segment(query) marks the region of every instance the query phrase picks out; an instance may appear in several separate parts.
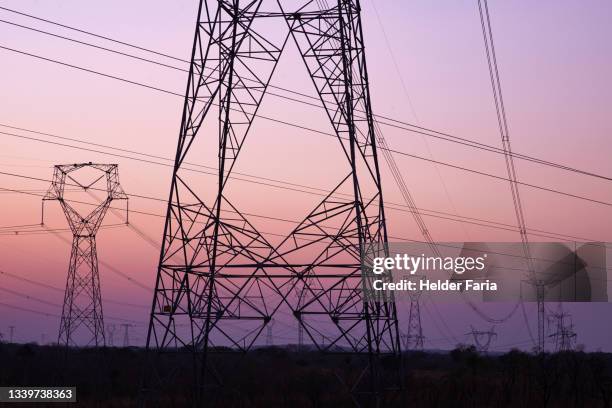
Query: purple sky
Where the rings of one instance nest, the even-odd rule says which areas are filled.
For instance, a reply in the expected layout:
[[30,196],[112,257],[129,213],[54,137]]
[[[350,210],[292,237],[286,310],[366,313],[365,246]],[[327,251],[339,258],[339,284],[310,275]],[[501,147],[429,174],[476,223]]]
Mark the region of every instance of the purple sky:
[[[612,3],[605,1],[490,1],[490,9],[513,149],[517,152],[606,175],[611,175],[609,108],[612,104],[612,47],[611,38]],[[363,20],[374,109],[375,113],[500,147],[476,2],[436,1],[381,1],[363,0]],[[182,105],[181,99],[0,49],[0,123],[167,157],[174,155]],[[187,59],[190,54],[197,0],[84,2],[73,0],[3,0],[1,5]],[[398,155],[397,162],[419,207],[515,225],[509,184]],[[334,139],[262,121],[255,125],[244,157],[236,171],[324,188],[332,188],[327,169],[312,163],[331,158]],[[0,134],[0,171],[50,179],[54,163],[92,161],[119,163],[122,184],[129,193],[166,198],[170,179],[170,169]],[[0,23],[0,46],[17,49],[182,93],[187,74],[114,55]],[[611,241],[612,222],[610,207],[523,187],[527,227],[603,241]],[[0,235],[0,270],[63,289],[70,247],[51,234],[19,236]],[[502,157],[385,126],[384,134],[393,149],[502,176],[506,175]],[[102,260],[149,286],[153,286],[158,250],[126,227],[100,231],[97,246]],[[453,345],[442,319],[457,339],[465,341],[469,325],[487,328],[466,306],[433,305],[426,300],[423,317],[427,348],[446,348]],[[518,177],[525,182],[612,202],[610,183],[518,161]],[[318,198],[285,192],[275,200],[251,184],[241,185],[244,212],[298,219]],[[612,350],[612,330],[601,329],[600,319],[608,318],[610,305],[570,305],[580,342],[592,349]],[[17,325],[16,340],[37,342],[44,332],[48,341],[56,337],[58,319],[0,307],[0,332],[7,334],[9,325]],[[516,241],[518,234],[426,217],[433,238],[440,241]],[[0,226],[39,223],[40,197],[2,192]],[[101,264],[103,297],[147,306],[151,294]],[[326,131],[331,128],[320,112],[267,97],[260,112]],[[310,94],[315,93],[293,46],[288,49],[272,83]],[[0,10],[0,19],[34,27],[132,53],[136,51]],[[57,304],[62,302],[62,292],[32,285],[0,274],[0,286]],[[527,345],[528,336],[519,317],[496,329],[500,334],[496,347],[503,350],[512,344]],[[410,214],[388,209],[390,235],[413,239],[421,239]],[[59,308],[0,290],[0,302],[57,314]],[[104,307],[108,316],[120,316],[144,323],[147,309],[107,302]],[[133,224],[159,241],[164,219],[133,213]],[[44,190],[47,184],[0,175],[0,188]],[[386,201],[402,204],[402,197],[385,166],[383,174]],[[163,202],[132,199],[132,209],[160,214],[165,210]],[[57,205],[50,205],[48,224],[56,229],[67,227]],[[258,220],[268,230],[286,231],[291,226]],[[185,68],[183,63],[144,53],[138,55]],[[133,328],[135,343],[143,343],[144,325]],[[287,327],[281,336],[297,339],[297,332]],[[5,128],[0,131],[55,140]],[[111,213],[107,223],[119,222]]]

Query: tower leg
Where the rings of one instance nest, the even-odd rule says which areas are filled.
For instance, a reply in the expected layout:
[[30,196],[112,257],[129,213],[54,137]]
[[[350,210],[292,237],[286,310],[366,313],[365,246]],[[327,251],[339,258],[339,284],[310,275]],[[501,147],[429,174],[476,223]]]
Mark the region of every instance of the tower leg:
[[[74,346],[78,343],[96,347],[105,345],[105,336],[100,284],[95,236],[84,236],[74,235],[73,240],[60,326],[58,339],[58,343],[67,346]],[[85,329],[87,333],[83,339],[75,339],[74,334],[80,328]]]

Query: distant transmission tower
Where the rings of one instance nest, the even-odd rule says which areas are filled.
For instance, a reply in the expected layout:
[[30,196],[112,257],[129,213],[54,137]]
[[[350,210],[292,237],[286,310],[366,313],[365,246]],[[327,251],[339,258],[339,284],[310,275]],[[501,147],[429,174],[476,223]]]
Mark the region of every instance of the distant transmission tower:
[[130,324],[124,323],[126,324],[121,324],[124,330],[123,343],[123,347],[129,347],[130,345],[129,330],[132,325]]
[[570,315],[562,310],[561,305],[556,312],[549,313],[549,323],[555,328],[555,332],[554,332],[548,336],[554,341],[555,347],[555,351],[559,352],[564,351],[570,351],[574,349],[577,337]]
[[[380,376],[380,355],[399,356],[400,345],[395,303],[389,298],[371,299],[362,292],[361,258],[366,248],[380,248],[378,256],[387,256],[387,233],[361,22],[360,0],[323,1],[297,0],[286,10],[288,2],[269,0],[200,0],[186,93],[147,340],[147,347],[161,357],[168,350],[188,352],[193,361],[196,405],[202,401],[205,390],[221,385],[211,357],[218,345],[228,345],[237,351],[249,351],[263,331],[266,323],[281,306],[288,308],[313,346],[323,351],[338,350],[365,355],[366,369],[350,387],[359,397],[379,400],[383,387],[392,386]],[[231,175],[282,53],[288,40],[293,40],[315,87],[337,140],[339,158],[333,166],[345,165],[331,193],[320,201],[285,238],[280,240],[263,233],[249,221],[250,216],[240,210],[244,197],[237,195]],[[190,154],[198,160],[217,160],[217,183],[203,183],[184,166]],[[238,322],[247,333],[239,342],[231,334],[231,322]],[[201,149],[203,140],[213,136],[217,149]],[[295,291],[307,292],[302,303],[295,301]],[[319,340],[324,327],[327,340],[324,345]],[[165,382],[147,386],[153,391]]]
[[304,329],[301,323],[299,323],[298,326],[298,349],[299,351],[303,351],[304,347]]
[[471,326],[471,331],[465,335],[472,336],[474,345],[479,353],[487,353],[492,342],[497,338],[497,334],[494,327],[487,331],[483,331],[477,330]]
[[404,338],[404,348],[407,350],[422,350],[424,346],[424,337],[421,324],[420,311],[419,296],[412,297],[411,294],[410,304],[410,308],[407,333]]
[[13,343],[14,339],[14,334],[16,326],[12,325],[10,326],[9,327],[9,342],[12,343]]
[[[96,164],[91,163],[56,165],[51,186],[42,201],[58,200],[73,234],[73,240],[58,339],[60,345],[72,346],[76,344],[75,333],[80,329],[84,334],[85,346],[100,346],[105,344],[105,336],[95,236],[112,201],[117,200],[128,200],[119,183],[118,168],[116,164]],[[71,190],[76,189],[83,192],[98,191],[106,193],[101,203],[96,204],[88,214],[82,214],[74,207],[74,203],[65,196],[66,186]],[[43,206],[43,223],[44,221],[44,204]]]
[[[424,338],[421,319],[420,308],[420,303],[421,291],[419,290],[409,292],[410,304],[409,315],[407,331],[404,337],[404,348],[407,350],[422,350],[424,346]],[[409,279],[418,283],[424,276],[412,275]]]
[[114,324],[108,324],[107,327],[107,345],[112,347],[113,345],[114,347],[114,334],[116,331],[116,325]]
[[275,324],[275,320],[271,319],[267,325],[266,328],[267,329],[266,336],[266,346],[272,346],[274,345],[273,336],[273,328]]
[[[538,333],[538,337],[537,352],[545,352],[545,328],[546,316],[545,295],[546,287],[544,283],[540,280],[534,277],[531,282],[535,285],[536,291],[537,315]],[[531,263],[533,266],[533,262],[528,260],[528,263]]]

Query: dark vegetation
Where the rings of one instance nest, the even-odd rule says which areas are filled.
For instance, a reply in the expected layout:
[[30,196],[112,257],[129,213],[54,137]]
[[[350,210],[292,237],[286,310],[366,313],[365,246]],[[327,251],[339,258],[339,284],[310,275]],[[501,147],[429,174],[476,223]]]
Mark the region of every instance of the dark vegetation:
[[[460,347],[448,353],[413,352],[404,355],[403,391],[386,391],[382,407],[612,407],[612,354],[601,353],[569,352],[564,353],[535,355],[514,351],[501,355],[481,356],[471,347]],[[214,395],[215,407],[354,407],[347,385],[355,382],[365,365],[360,357],[344,355],[322,355],[313,351],[298,352],[291,348],[260,348],[247,355],[214,354],[215,371],[223,381],[223,387],[211,387],[206,395]],[[65,406],[104,407],[136,407],[143,372],[153,373],[147,368],[144,350],[136,348],[68,349],[51,346],[0,344],[0,386],[41,386],[68,385],[77,387],[78,403]],[[186,354],[164,355],[159,364],[159,392],[144,394],[164,406],[188,406],[193,369]],[[381,367],[389,387],[395,386],[390,373],[396,368],[393,361],[383,361]]]

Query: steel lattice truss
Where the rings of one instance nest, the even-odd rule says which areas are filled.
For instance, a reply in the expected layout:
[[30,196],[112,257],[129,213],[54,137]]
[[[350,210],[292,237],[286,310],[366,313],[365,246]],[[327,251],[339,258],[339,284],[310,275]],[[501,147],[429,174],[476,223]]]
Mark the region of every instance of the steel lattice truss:
[[[161,352],[176,350],[190,351],[206,373],[206,357],[210,347],[231,345],[234,350],[249,351],[280,308],[289,308],[311,344],[321,350],[366,353],[372,358],[384,354],[399,354],[399,335],[394,302],[366,299],[362,293],[361,254],[365,247],[386,248],[387,236],[364,50],[359,1],[341,0],[328,7],[326,2],[304,1],[201,1],[175,164],[147,343],[148,347]],[[228,189],[231,174],[285,46],[291,39],[295,43],[335,132],[346,169],[336,186],[285,238],[274,244],[252,224],[237,203],[230,201]],[[210,138],[214,132],[218,135],[218,181],[214,188],[204,189],[182,165],[199,138]],[[233,321],[249,332],[240,338],[230,330]],[[350,191],[350,198],[346,198],[338,191]],[[321,320],[325,320],[326,334],[322,333]],[[356,109],[367,113],[355,116]]]
[[471,335],[473,338],[473,342],[476,349],[480,353],[487,353],[492,342],[497,338],[497,334],[494,327],[487,331],[477,330],[471,326],[471,331],[466,335]]
[[423,342],[424,340],[422,329],[420,313],[420,309],[419,296],[410,296],[410,308],[407,333],[405,339],[404,346],[406,350],[422,350],[424,346]]
[[[68,346],[76,345],[75,333],[81,331],[85,337],[78,344],[89,346],[98,346],[105,345],[105,336],[95,236],[112,201],[128,199],[119,183],[117,164],[102,164],[82,163],[84,164],[55,165],[52,183],[43,200],[57,200],[60,204],[73,234],[73,240],[59,332],[58,343]],[[82,215],[65,196],[67,184],[71,189],[105,191],[107,196],[86,215]],[[87,167],[95,176],[84,183],[74,174]]]

